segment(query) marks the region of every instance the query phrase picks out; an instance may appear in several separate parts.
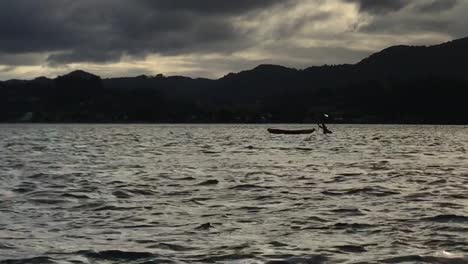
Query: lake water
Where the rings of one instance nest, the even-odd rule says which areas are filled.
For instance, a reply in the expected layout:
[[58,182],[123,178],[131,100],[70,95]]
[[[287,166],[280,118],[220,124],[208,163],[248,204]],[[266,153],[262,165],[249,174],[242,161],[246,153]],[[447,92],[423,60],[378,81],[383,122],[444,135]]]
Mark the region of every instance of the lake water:
[[[384,126],[332,125],[333,135],[322,134],[285,136],[268,134],[264,125],[0,125],[0,263],[74,263],[302,263],[468,263],[468,127],[420,126]],[[308,126],[288,126],[275,127],[303,128]]]

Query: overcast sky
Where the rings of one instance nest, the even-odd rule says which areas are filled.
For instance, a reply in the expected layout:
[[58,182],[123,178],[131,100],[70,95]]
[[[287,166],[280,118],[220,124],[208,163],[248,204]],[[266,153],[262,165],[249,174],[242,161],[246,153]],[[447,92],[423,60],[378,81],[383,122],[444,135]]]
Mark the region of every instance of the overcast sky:
[[397,44],[428,45],[468,36],[468,0],[463,0],[135,0],[0,0],[0,80],[19,78],[28,79],[43,75],[53,77],[79,68],[105,77],[165,74],[198,77],[218,78],[228,73],[252,68],[263,63],[278,64],[298,68],[304,68],[312,65],[354,63],[371,54],[386,47]]

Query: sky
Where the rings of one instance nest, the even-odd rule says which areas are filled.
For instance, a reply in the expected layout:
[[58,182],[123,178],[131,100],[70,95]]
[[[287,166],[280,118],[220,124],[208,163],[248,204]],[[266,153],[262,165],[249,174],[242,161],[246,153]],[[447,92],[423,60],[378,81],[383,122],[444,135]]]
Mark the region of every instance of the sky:
[[40,76],[54,77],[79,69],[105,77],[148,75],[181,75],[193,77],[218,78],[230,73],[250,69],[260,64],[277,64],[300,69],[315,65],[355,63],[375,52],[393,45],[430,45],[468,36],[468,0],[231,0],[37,0],[1,0],[0,5],[0,80],[13,79],[30,79]]

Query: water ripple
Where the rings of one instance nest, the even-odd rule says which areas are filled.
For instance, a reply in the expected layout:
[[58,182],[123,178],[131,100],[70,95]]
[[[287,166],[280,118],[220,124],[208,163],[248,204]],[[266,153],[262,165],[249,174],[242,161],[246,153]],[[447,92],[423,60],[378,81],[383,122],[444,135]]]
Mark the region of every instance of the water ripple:
[[1,125],[0,133],[0,264],[53,263],[61,264],[174,263],[324,263],[362,264],[367,263],[424,263],[451,264],[468,263],[468,186],[467,173],[468,127],[409,126],[334,126],[334,135],[278,136],[267,134],[265,125]]

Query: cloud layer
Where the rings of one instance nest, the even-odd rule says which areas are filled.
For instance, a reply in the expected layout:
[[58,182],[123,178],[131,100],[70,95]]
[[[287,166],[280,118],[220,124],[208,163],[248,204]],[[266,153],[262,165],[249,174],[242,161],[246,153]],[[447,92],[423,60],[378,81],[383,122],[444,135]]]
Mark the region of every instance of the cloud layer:
[[66,0],[43,0],[39,1],[19,0],[7,0],[0,3],[0,10],[5,13],[0,17],[0,34],[4,41],[0,42],[0,50],[6,53],[51,52],[48,60],[53,63],[90,62],[109,62],[118,61],[123,55],[144,56],[151,53],[174,54],[190,52],[215,51],[219,49],[225,52],[243,46],[243,32],[239,32],[231,21],[234,16],[248,12],[254,12],[259,9],[272,7],[281,1],[275,0],[253,1],[242,0],[238,1],[185,1],[143,0],[82,0],[78,1]]
[[378,49],[395,44],[430,44],[466,35],[468,3],[458,0],[266,0],[259,1],[243,0],[230,1],[208,0],[201,1],[183,0],[178,1],[156,0],[43,0],[39,1],[21,0],[0,0],[0,79],[28,77],[32,74],[56,75],[75,68],[94,69],[105,76],[128,75],[139,72],[146,73],[186,74],[191,76],[218,77],[228,72],[253,67],[259,63],[275,63],[298,67],[329,63],[352,63]]

